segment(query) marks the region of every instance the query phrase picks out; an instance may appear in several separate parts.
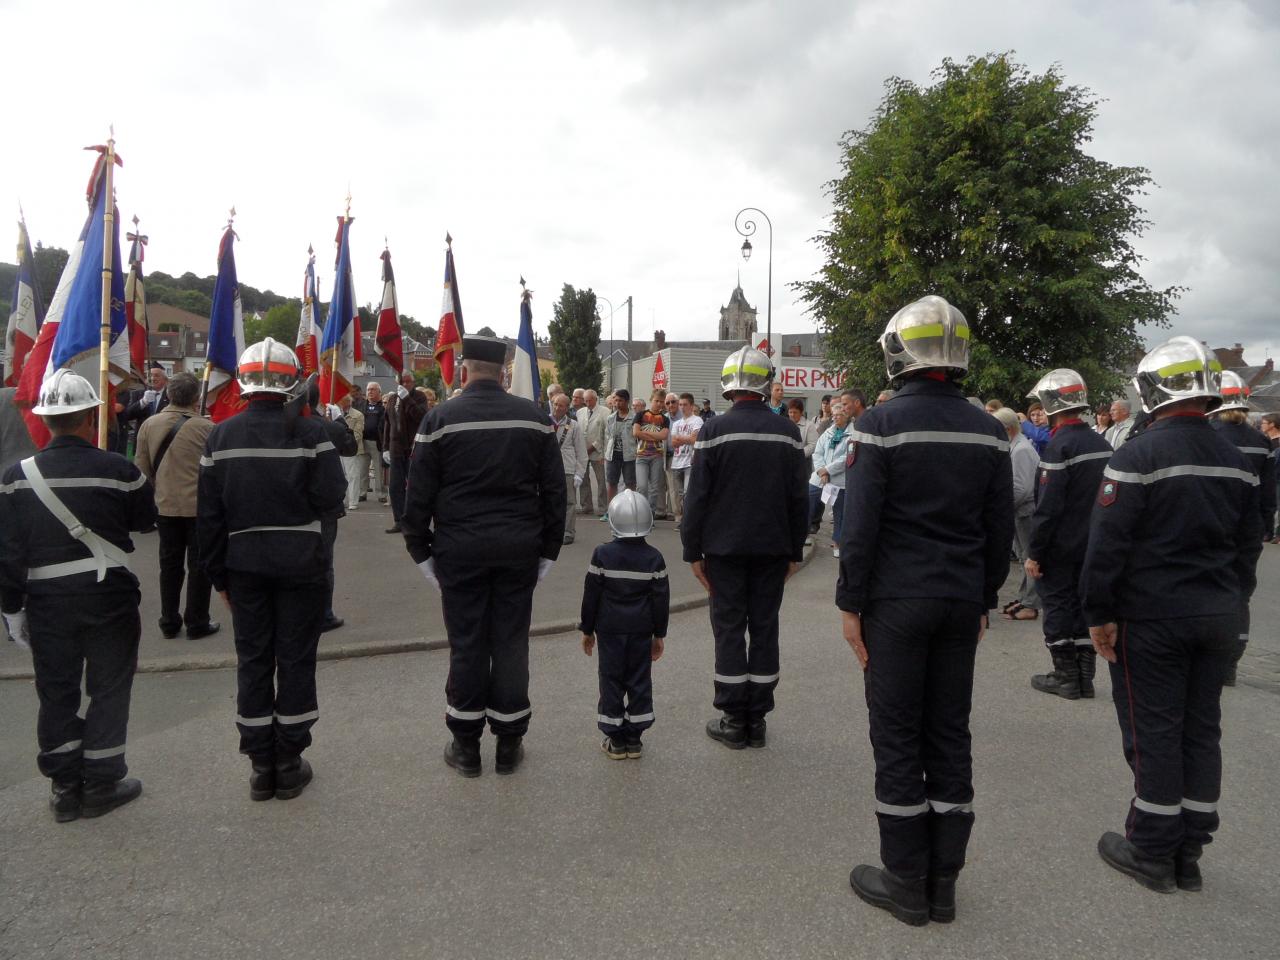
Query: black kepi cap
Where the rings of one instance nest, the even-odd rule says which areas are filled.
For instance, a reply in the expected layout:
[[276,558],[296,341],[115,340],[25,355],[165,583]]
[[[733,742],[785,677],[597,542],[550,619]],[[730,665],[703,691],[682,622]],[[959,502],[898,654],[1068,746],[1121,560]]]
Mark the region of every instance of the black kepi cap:
[[468,335],[463,337],[462,359],[491,363],[501,364],[505,362],[507,351],[507,343],[502,339],[490,337]]

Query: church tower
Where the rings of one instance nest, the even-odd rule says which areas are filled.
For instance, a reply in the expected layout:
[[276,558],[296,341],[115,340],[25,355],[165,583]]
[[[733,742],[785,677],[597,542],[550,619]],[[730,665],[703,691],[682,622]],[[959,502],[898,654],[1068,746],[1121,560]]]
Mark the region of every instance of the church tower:
[[744,340],[754,346],[757,329],[757,310],[748,303],[739,282],[732,292],[728,306],[720,308],[719,340]]

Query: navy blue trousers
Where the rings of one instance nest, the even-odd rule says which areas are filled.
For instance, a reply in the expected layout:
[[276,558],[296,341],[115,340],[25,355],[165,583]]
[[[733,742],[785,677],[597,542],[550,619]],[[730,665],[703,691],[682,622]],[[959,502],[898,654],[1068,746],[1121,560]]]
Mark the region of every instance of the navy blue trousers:
[[598,724],[602,732],[625,743],[638,743],[641,735],[654,721],[652,694],[652,634],[606,634],[596,631],[599,679]]

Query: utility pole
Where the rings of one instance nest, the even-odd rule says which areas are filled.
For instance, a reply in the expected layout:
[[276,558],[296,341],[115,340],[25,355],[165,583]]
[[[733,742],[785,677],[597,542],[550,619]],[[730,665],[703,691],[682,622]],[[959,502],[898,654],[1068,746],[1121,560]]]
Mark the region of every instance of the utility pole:
[[632,333],[633,307],[632,296],[629,295],[626,301],[627,305],[627,336],[628,344],[627,355],[628,359],[627,368],[627,390],[630,395],[633,390],[633,362],[631,358],[632,345],[631,347]]

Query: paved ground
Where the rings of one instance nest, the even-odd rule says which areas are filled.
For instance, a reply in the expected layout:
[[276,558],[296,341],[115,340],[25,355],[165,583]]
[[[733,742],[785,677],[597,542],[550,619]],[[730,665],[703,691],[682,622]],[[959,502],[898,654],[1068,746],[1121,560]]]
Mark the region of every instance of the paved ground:
[[[675,616],[666,657],[655,667],[657,722],[642,761],[610,762],[600,754],[594,723],[595,666],[568,635],[533,642],[534,714],[525,766],[513,777],[493,776],[488,739],[483,778],[464,781],[442,766],[445,654],[428,652],[321,664],[314,784],[298,801],[248,802],[247,761],[236,755],[231,671],[149,674],[137,680],[128,760],[147,788],[139,801],[100,820],[54,825],[45,806],[46,784],[33,770],[35,694],[26,680],[0,684],[0,957],[331,958],[808,957],[1057,958],[1275,957],[1280,925],[1275,908],[1280,842],[1275,822],[1280,720],[1274,691],[1245,685],[1225,694],[1223,828],[1206,856],[1203,894],[1154,895],[1103,866],[1093,848],[1100,831],[1119,826],[1131,791],[1105,676],[1096,701],[1071,704],[1033,692],[1026,677],[1047,662],[1033,625],[998,624],[980,647],[974,716],[978,822],[962,882],[957,923],[912,930],[858,902],[846,885],[851,865],[876,858],[871,765],[860,677],[840,635],[830,595],[835,563],[822,552],[790,585],[784,609],[783,680],[766,750],[732,753],[706,739],[700,728],[710,713],[711,640],[704,609]],[[1279,652],[1280,547],[1268,548],[1253,633],[1259,653]],[[431,625],[421,596],[404,601]],[[1266,684],[1264,658],[1247,668]]]

